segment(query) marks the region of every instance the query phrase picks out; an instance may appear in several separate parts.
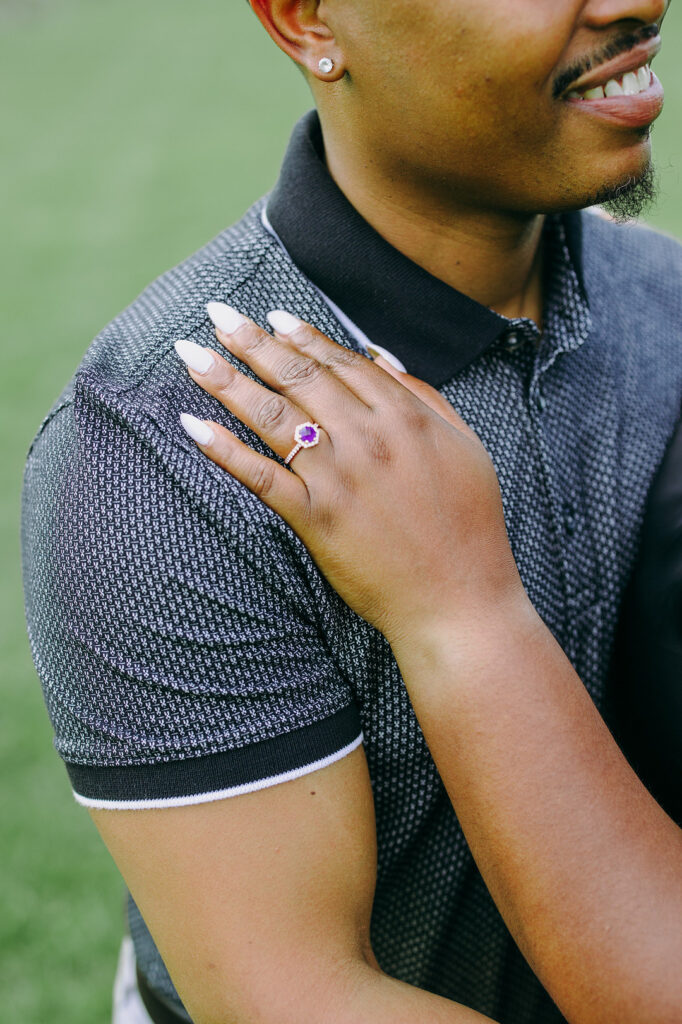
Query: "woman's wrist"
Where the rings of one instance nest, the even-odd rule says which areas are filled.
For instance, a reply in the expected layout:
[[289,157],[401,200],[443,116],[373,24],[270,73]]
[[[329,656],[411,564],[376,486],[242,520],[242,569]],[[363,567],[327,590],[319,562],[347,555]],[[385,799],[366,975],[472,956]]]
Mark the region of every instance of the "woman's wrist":
[[446,612],[440,611],[409,626],[403,626],[388,638],[409,693],[416,687],[433,687],[436,680],[449,688],[464,684],[466,679],[490,674],[491,666],[514,660],[549,632],[532,604],[519,579],[518,584],[467,600],[460,600]]

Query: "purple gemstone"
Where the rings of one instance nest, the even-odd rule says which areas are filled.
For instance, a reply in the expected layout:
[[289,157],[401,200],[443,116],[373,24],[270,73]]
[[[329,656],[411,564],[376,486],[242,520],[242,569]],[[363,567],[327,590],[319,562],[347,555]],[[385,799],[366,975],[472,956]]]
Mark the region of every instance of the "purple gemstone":
[[306,423],[299,428],[298,433],[298,439],[302,444],[307,445],[317,441],[318,437],[318,430],[312,424]]

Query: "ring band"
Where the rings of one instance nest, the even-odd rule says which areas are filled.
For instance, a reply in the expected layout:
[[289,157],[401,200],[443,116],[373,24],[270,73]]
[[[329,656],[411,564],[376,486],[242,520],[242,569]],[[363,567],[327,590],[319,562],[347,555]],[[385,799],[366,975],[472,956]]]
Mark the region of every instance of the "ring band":
[[294,435],[295,445],[284,460],[284,464],[288,466],[299,451],[303,448],[310,448],[315,446],[319,443],[320,437],[320,429],[318,424],[310,422],[306,422],[298,425],[295,430]]

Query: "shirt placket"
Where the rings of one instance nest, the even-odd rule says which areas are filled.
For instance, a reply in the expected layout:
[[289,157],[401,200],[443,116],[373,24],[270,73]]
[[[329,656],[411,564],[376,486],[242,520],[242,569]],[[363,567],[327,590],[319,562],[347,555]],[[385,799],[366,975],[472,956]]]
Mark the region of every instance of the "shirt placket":
[[560,639],[568,649],[572,646],[571,620],[581,611],[592,605],[596,598],[596,564],[588,577],[576,571],[576,551],[582,546],[592,547],[585,533],[589,521],[583,503],[584,488],[575,476],[558,473],[556,456],[557,446],[576,444],[577,440],[569,435],[558,411],[560,380],[557,372],[558,360],[568,357],[585,342],[589,328],[589,315],[579,303],[568,304],[559,297],[557,302],[549,303],[545,334],[541,337],[536,325],[530,320],[513,320],[501,341],[505,359],[509,359],[525,381],[525,398],[528,416],[549,504],[550,522],[560,560],[560,575],[563,591],[564,614],[559,617],[562,623]]

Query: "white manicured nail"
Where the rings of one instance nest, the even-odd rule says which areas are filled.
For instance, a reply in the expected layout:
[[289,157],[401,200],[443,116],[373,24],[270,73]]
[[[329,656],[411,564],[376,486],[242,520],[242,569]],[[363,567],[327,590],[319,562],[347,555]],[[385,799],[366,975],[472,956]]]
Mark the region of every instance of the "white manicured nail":
[[277,310],[267,313],[267,319],[271,327],[278,333],[285,336],[291,334],[299,328],[302,322],[297,318],[284,310]]
[[372,344],[367,344],[367,350],[373,358],[380,356],[388,363],[400,372],[405,373],[407,372],[406,368],[400,360],[386,349],[380,346]]
[[177,354],[189,368],[200,374],[206,374],[214,365],[214,358],[210,351],[186,339],[179,339],[175,341],[174,346]]
[[203,446],[209,445],[214,440],[214,433],[210,426],[203,421],[187,413],[180,414],[181,423],[186,432],[194,441]]
[[206,308],[209,316],[214,325],[221,331],[227,334],[235,333],[238,329],[246,323],[247,319],[234,309],[225,303],[212,301],[208,303]]

